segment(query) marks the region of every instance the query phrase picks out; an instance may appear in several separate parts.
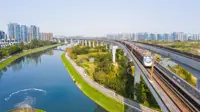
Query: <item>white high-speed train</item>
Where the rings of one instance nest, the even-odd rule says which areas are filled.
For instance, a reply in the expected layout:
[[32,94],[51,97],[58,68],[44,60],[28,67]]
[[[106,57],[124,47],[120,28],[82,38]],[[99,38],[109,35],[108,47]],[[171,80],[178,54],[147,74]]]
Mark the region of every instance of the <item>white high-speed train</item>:
[[125,40],[119,40],[121,41],[117,41],[124,44],[124,46],[125,44],[127,48],[131,51],[132,51],[132,52],[142,64],[146,67],[151,67],[152,66],[153,56],[150,54],[152,53],[147,50],[142,49],[137,46],[133,43]]

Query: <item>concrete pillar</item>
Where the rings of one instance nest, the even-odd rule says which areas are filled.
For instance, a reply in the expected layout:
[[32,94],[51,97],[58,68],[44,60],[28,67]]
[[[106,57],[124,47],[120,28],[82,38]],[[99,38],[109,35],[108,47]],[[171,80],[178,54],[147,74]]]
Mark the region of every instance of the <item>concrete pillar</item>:
[[[137,82],[139,85],[140,81],[140,74],[139,67],[136,65],[134,69],[134,86],[135,86]],[[137,98],[134,94],[134,100],[137,100]]]
[[89,47],[91,47],[91,41],[89,39],[88,44],[89,42]]
[[125,57],[127,54],[125,51],[126,50],[123,50],[124,54]]
[[84,47],[84,40],[82,40],[82,44]]
[[112,58],[113,62],[117,62],[115,61],[116,53],[116,48],[117,50],[118,46],[113,46],[112,49]]
[[140,83],[140,74],[139,67],[137,66],[135,66],[134,73],[134,86],[136,83]]
[[99,43],[102,45],[100,46],[103,46],[103,42]]
[[108,44],[106,42],[105,47],[106,45],[106,49],[108,49]]
[[84,46],[84,42],[85,41],[81,40],[81,45]]
[[98,41],[96,41],[96,46],[99,46]]
[[110,42],[109,47],[109,51],[112,52],[112,46],[113,46]]
[[93,49],[95,46],[95,41],[91,41],[93,42]]
[[77,40],[77,43],[80,44],[80,40]]
[[71,38],[71,46],[73,44],[73,40]]
[[87,40],[85,40],[85,46],[87,46]]

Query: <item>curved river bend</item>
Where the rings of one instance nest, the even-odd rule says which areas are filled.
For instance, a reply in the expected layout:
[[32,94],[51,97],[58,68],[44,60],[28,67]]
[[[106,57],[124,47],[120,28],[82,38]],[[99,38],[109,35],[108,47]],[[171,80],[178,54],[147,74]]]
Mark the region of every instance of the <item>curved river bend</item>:
[[17,60],[5,68],[0,71],[0,112],[6,112],[11,109],[18,107],[28,107],[30,106],[35,108],[42,109],[48,112],[85,112],[102,111],[106,111],[96,104],[81,92],[74,83],[68,73],[64,67],[62,62],[59,56],[64,52],[53,50],[49,50],[43,52],[32,54],[21,58]]

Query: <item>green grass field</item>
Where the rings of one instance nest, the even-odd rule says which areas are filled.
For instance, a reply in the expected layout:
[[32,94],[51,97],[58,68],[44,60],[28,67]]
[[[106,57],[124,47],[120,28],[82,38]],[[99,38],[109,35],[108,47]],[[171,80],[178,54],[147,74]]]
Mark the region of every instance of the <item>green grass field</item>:
[[84,80],[78,73],[70,63],[67,59],[66,59],[64,54],[62,54],[61,57],[62,60],[64,65],[70,74],[73,79],[74,79],[78,87],[82,90],[85,95],[86,95],[91,99],[108,111],[111,112],[123,112],[125,111],[125,107],[124,104],[122,104],[111,98],[105,95],[99,91],[92,87],[84,81]]
[[8,65],[12,62],[21,57],[29,54],[34,53],[48,49],[59,45],[60,44],[55,44],[57,45],[52,45],[38,48],[27,50],[23,51],[23,52],[18,54],[18,55],[13,56],[10,58],[0,63],[0,69],[1,69]]

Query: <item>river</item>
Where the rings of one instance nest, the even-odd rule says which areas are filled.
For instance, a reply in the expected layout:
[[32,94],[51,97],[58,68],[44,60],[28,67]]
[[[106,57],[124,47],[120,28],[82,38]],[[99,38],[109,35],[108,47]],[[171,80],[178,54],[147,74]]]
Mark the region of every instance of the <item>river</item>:
[[42,52],[29,55],[21,58],[12,63],[8,66],[0,71],[0,112],[6,112],[11,109],[19,107],[25,107],[29,106],[47,111],[48,112],[90,112],[94,112],[106,111],[96,104],[81,92],[81,90],[76,86],[63,65],[62,60],[61,62],[60,55],[64,52],[55,50],[48,50]]

